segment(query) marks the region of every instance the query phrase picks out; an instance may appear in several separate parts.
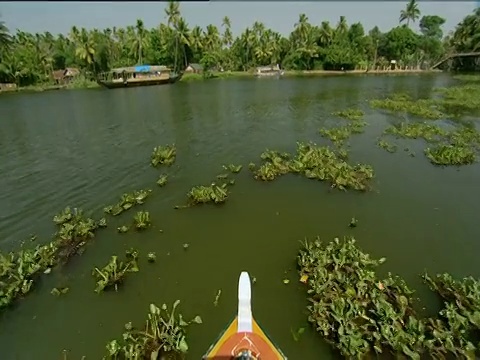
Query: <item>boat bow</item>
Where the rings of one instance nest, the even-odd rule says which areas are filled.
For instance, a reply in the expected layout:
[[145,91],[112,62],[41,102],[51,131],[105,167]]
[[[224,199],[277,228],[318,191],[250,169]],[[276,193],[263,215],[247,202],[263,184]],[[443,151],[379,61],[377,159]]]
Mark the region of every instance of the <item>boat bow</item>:
[[238,310],[237,315],[220,337],[210,348],[206,355],[202,358],[206,360],[288,360],[276,346],[275,346],[263,331],[253,317],[251,306],[251,284],[248,272],[242,272],[239,279],[238,288]]

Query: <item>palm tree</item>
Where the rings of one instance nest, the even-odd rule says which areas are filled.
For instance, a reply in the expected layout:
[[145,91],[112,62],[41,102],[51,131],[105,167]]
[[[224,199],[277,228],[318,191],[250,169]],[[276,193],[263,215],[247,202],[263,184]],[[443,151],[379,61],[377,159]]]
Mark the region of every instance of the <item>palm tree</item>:
[[224,33],[223,36],[223,43],[229,47],[230,47],[233,41],[233,36],[231,32],[231,22],[228,16],[225,16],[222,21],[222,26],[225,27]]
[[141,64],[143,63],[143,56],[144,50],[148,45],[147,32],[144,27],[143,20],[137,19],[135,30],[135,34],[133,39],[131,51],[134,56],[138,59],[138,63]]
[[416,0],[410,0],[407,4],[406,8],[400,12],[399,22],[401,23],[406,20],[407,22],[407,26],[409,26],[410,21],[414,22],[420,17],[421,13],[418,7]]
[[176,29],[176,34],[178,39],[178,43],[182,46],[185,64],[185,67],[188,66],[187,54],[186,50],[187,46],[190,46],[190,35],[189,31],[188,26],[184,18],[180,17],[177,22]]
[[[174,25],[173,26],[174,29],[177,30],[176,28],[178,21],[180,17],[179,1],[171,0],[169,0],[167,8],[166,7],[165,12],[167,16],[167,22],[168,26]],[[178,45],[178,37],[176,31],[175,32],[175,37],[174,35],[175,41],[174,39],[175,44],[174,55],[175,53],[174,62],[174,69],[176,70],[177,63]]]
[[87,67],[94,66],[95,44],[92,37],[86,30],[87,29],[82,28],[79,34],[78,41],[75,53],[78,58],[86,63]]
[[1,57],[2,53],[10,48],[13,42],[12,36],[10,34],[8,29],[3,21],[0,21],[0,55]]

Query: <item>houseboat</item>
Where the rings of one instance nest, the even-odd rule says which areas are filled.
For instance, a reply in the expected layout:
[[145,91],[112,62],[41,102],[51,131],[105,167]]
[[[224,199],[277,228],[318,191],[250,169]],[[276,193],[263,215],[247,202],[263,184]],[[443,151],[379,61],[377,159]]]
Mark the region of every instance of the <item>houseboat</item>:
[[277,63],[277,65],[258,67],[257,68],[254,74],[257,77],[270,77],[274,76],[279,77],[284,75],[284,71],[280,69],[279,65]]
[[109,89],[116,88],[157,85],[172,84],[178,81],[182,77],[182,73],[178,74],[172,71],[166,66],[141,65],[141,66],[128,67],[112,69],[111,72],[101,73],[96,81],[101,85]]
[[238,285],[238,312],[234,319],[220,336],[211,346],[207,352],[203,357],[204,360],[288,360],[285,356],[260,327],[252,315],[251,302],[251,286],[250,277],[247,272],[241,272]]

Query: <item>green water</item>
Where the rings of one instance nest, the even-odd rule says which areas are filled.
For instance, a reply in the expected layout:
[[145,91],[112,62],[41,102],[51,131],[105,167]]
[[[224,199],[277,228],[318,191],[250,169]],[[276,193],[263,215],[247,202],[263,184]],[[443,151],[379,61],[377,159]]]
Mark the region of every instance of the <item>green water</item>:
[[[150,211],[154,227],[143,233],[116,234],[116,227],[132,221],[133,209],[110,221],[110,227],[97,235],[84,253],[66,268],[46,276],[18,306],[0,316],[0,359],[60,359],[63,348],[69,350],[69,359],[101,359],[106,341],[121,336],[124,323],[143,324],[150,302],[171,304],[180,298],[180,310],[186,317],[201,316],[205,324],[191,327],[188,336],[190,347],[189,359],[198,359],[235,314],[238,275],[245,269],[258,279],[253,288],[253,312],[258,321],[290,359],[334,359],[334,352],[309,328],[297,343],[290,332],[306,325],[306,295],[294,268],[300,239],[320,235],[326,242],[336,236],[354,234],[362,248],[376,257],[388,257],[382,271],[403,275],[426,304],[437,304],[418,276],[425,269],[434,272],[449,271],[455,276],[480,275],[476,262],[480,250],[478,221],[480,190],[480,165],[457,168],[434,168],[423,155],[422,141],[400,141],[400,151],[391,154],[375,146],[376,139],[387,125],[399,119],[368,107],[367,100],[401,90],[416,96],[429,96],[433,88],[453,83],[449,76],[392,76],[221,80],[132,89],[48,92],[39,94],[9,94],[0,97],[0,247],[5,250],[18,247],[21,240],[36,232],[40,241],[47,241],[54,231],[52,216],[67,205],[85,208],[99,218],[104,205],[114,203],[123,192],[144,188],[155,189],[143,208]],[[372,164],[376,173],[373,193],[331,191],[326,184],[288,175],[268,184],[255,181],[245,166],[251,161],[257,162],[264,148],[293,151],[297,140],[323,141],[316,130],[337,121],[330,113],[354,106],[366,111],[367,132],[351,137],[351,161]],[[190,186],[210,183],[226,163],[240,163],[244,165],[226,205],[218,207],[208,206],[179,210],[172,207],[183,204]],[[130,274],[120,291],[95,294],[91,268],[105,264],[111,255],[120,253],[133,246],[141,252],[140,273]],[[165,171],[171,174],[166,188],[157,188],[155,181],[162,171],[149,166],[150,151],[158,144],[176,143],[178,161]],[[49,294],[52,287],[66,284],[72,289],[65,297],[56,298]],[[148,265],[145,254],[155,250],[158,262]],[[353,230],[347,228],[352,215],[359,219],[359,226]],[[418,154],[413,158],[401,150],[407,146]],[[218,289],[223,290],[217,308],[213,303]],[[282,284],[287,277],[291,284]]]

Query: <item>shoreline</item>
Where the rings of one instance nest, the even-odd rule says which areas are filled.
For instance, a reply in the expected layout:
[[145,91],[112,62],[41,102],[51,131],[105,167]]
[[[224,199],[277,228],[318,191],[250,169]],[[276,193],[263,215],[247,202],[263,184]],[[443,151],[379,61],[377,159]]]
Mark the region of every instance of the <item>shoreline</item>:
[[[308,76],[313,76],[358,75],[398,75],[421,74],[428,74],[445,73],[441,70],[399,69],[394,70],[389,69],[385,70],[326,70],[285,70],[283,77]],[[5,93],[32,92],[41,92],[59,90],[95,89],[102,87],[95,82],[89,82],[85,85],[51,85],[51,84],[27,86],[9,90],[0,90],[0,94]],[[214,72],[208,77],[204,77],[203,74],[193,73],[185,73],[179,82],[204,81],[209,80],[235,78],[254,78],[254,73],[247,71],[230,71],[226,72]]]

